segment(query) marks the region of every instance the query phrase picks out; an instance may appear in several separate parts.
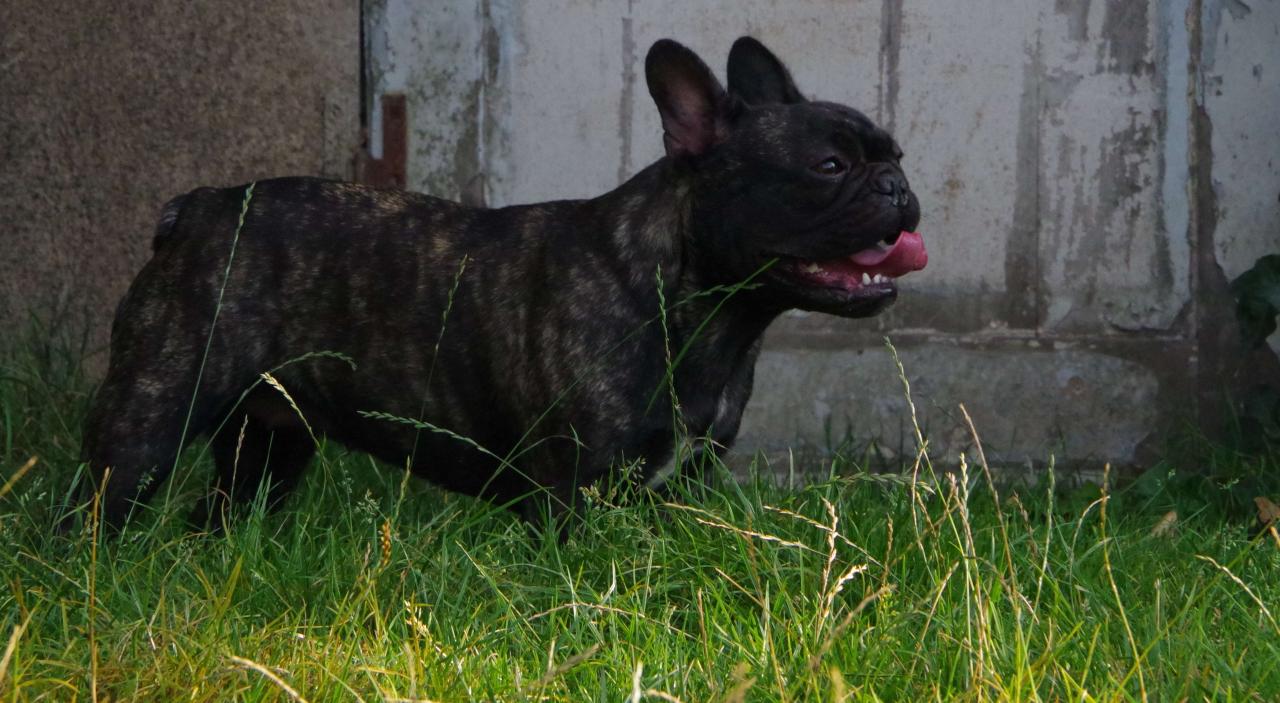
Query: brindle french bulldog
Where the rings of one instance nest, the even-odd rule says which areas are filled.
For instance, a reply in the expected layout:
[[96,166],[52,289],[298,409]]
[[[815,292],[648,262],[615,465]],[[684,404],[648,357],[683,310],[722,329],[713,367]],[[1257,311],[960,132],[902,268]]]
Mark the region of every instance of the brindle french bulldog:
[[734,440],[749,395],[763,331],[782,312],[795,308],[855,318],[876,315],[896,298],[895,278],[924,267],[927,255],[918,233],[919,207],[899,164],[902,153],[892,137],[852,107],[804,99],[781,62],[758,41],[744,36],[731,47],[727,92],[696,53],[669,39],[654,43],[645,60],[647,83],[661,117],[666,155],[617,189],[593,199],[480,210],[419,194],[306,178],[269,179],[247,188],[199,189],[171,201],[162,212],[150,260],[122,299],[112,329],[110,366],[87,420],[83,444],[106,526],[119,527],[170,473],[183,441],[210,434],[217,477],[193,519],[204,524],[252,497],[269,476],[268,501],[274,506],[299,482],[320,434],[414,472],[445,488],[506,503],[528,517],[573,506],[577,492],[623,462],[641,466],[642,480],[673,457],[678,434],[719,453]]

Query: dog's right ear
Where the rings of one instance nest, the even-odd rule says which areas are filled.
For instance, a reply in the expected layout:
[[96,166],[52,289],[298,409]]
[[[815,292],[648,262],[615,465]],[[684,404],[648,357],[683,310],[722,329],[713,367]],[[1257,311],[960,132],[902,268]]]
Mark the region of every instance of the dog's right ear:
[[736,40],[730,51],[727,72],[729,91],[750,105],[777,103],[788,104],[799,103],[807,101],[796,86],[787,68],[776,56],[759,41],[749,36],[744,36]]
[[725,139],[727,131],[727,121],[725,115],[726,93],[707,65],[691,50],[670,39],[661,39],[651,47],[644,63],[648,87],[661,115],[666,153],[671,156],[696,156],[706,152],[713,145]]

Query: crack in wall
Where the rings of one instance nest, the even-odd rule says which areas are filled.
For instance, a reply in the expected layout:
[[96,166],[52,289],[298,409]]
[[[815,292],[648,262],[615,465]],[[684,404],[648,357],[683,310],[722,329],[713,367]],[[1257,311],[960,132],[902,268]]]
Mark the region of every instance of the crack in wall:
[[896,109],[900,87],[899,70],[902,27],[902,0],[883,0],[881,20],[881,35],[879,56],[880,88],[877,119],[888,132],[894,133],[896,126]]

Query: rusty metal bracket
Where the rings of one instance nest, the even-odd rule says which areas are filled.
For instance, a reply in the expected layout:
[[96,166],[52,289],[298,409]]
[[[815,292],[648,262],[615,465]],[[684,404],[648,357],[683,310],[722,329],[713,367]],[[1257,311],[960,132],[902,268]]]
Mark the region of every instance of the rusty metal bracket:
[[364,143],[355,156],[355,173],[358,181],[376,187],[405,189],[407,182],[407,120],[406,99],[403,94],[395,93],[381,96],[382,132],[382,158],[376,159],[369,154],[368,136],[366,132]]

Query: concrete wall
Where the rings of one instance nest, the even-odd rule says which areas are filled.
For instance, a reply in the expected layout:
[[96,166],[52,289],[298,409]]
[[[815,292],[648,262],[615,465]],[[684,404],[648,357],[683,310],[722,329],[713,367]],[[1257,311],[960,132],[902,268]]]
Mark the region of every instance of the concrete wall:
[[993,456],[1002,461],[1134,462],[1160,447],[1161,430],[1212,411],[1233,367],[1226,283],[1264,253],[1280,251],[1280,142],[1273,122],[1280,109],[1280,3],[1273,0],[1040,0],[1036,2],[923,0],[711,0],[704,2],[453,0],[371,0],[366,18],[371,68],[370,94],[405,91],[409,96],[411,187],[491,205],[596,195],[661,155],[660,124],[645,87],[641,61],[649,45],[660,37],[677,37],[722,72],[729,45],[739,34],[755,34],[785,59],[806,94],[853,104],[895,132],[908,154],[904,164],[922,200],[930,270],[905,280],[899,305],[871,322],[793,313],[772,329],[739,446],[746,449],[823,448],[847,435],[909,446],[901,385],[881,339],[887,334],[897,343],[933,446],[952,455],[968,446],[956,405],[967,404]]
[[[0,6],[0,328],[8,340],[36,313],[43,324],[73,330],[89,324],[91,344],[102,345],[115,303],[145,261],[159,208],[168,198],[200,185],[229,185],[283,173],[347,175],[359,134],[359,14],[356,0],[269,0],[253,3],[220,0],[194,3],[5,0]],[[101,367],[105,355],[97,353],[90,362]]]
[[[1273,348],[1234,364],[1227,283],[1263,254],[1280,250],[1280,52],[1280,0],[971,0],[960,5],[950,0],[601,0],[366,0],[367,95],[376,157],[379,94],[394,91],[408,94],[410,188],[492,205],[596,195],[661,155],[659,123],[643,81],[642,58],[653,40],[672,36],[692,46],[721,72],[732,39],[753,33],[785,59],[807,94],[854,104],[897,133],[908,154],[905,164],[923,203],[930,269],[905,281],[900,305],[876,320],[854,322],[816,315],[791,314],[772,329],[740,446],[745,449],[822,448],[847,436],[909,446],[904,398],[882,338],[889,334],[899,349],[934,447],[953,454],[967,445],[956,405],[964,401],[999,460],[1135,461],[1159,442],[1159,431],[1188,416],[1209,416],[1222,389],[1279,369]],[[31,311],[71,328],[88,321],[92,340],[102,342],[114,303],[145,259],[157,208],[171,195],[202,184],[231,184],[289,172],[347,177],[359,134],[361,18],[356,0],[172,3],[9,0],[0,4],[0,330],[18,330]]]

